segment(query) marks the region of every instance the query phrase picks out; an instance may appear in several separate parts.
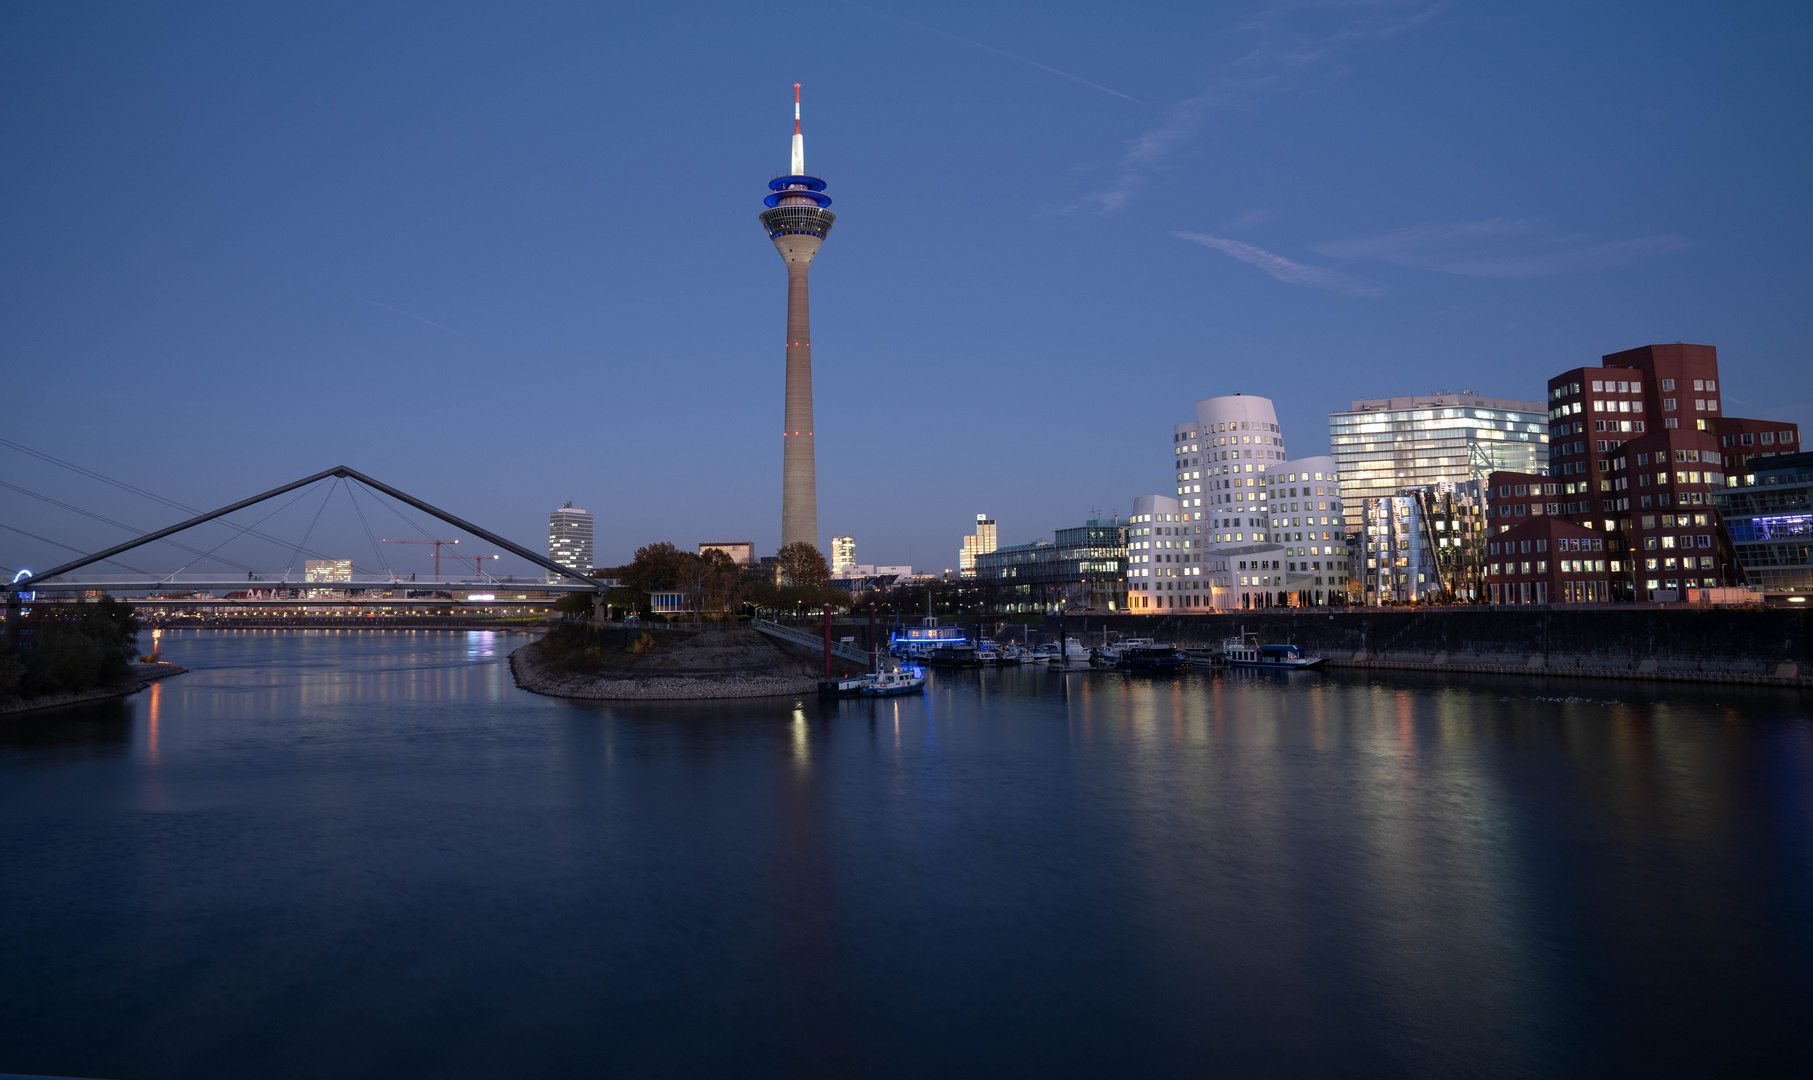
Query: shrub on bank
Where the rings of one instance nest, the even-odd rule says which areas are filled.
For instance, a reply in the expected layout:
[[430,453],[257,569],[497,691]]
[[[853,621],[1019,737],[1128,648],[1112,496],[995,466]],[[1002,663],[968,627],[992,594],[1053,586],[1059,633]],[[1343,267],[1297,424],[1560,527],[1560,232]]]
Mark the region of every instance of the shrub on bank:
[[71,605],[35,605],[20,626],[19,648],[0,656],[0,694],[40,695],[87,690],[126,682],[135,656],[139,624],[130,606],[106,596],[94,604],[84,601]]

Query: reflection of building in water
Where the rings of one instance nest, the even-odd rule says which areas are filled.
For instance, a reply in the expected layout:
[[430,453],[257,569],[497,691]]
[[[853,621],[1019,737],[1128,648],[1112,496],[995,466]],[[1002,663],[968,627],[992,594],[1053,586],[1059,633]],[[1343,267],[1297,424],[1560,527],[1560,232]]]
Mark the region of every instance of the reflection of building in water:
[[1813,592],[1813,453],[1749,459],[1749,471],[1728,477],[1728,487],[1713,494],[1713,501],[1722,514],[1748,584],[1764,593],[1795,598]]

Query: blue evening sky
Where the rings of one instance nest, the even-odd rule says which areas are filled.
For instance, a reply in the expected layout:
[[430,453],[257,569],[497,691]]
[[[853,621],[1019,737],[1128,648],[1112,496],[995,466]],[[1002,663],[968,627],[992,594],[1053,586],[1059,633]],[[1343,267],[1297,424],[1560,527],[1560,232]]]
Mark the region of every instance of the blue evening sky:
[[[1002,543],[1027,541],[1169,487],[1169,430],[1199,398],[1238,391],[1273,397],[1294,455],[1327,452],[1326,415],[1355,399],[1456,389],[1536,400],[1549,375],[1626,347],[1681,340],[1719,346],[1728,412],[1813,423],[1809,112],[1813,8],[1791,3],[897,3],[681,3],[652,4],[8,4],[0,13],[0,362],[7,376],[5,437],[195,506],[214,506],[334,464],[347,463],[542,550],[548,510],[569,499],[599,515],[599,562],[616,563],[649,540],[778,539],[785,273],[755,220],[767,180],[786,168],[793,82],[804,83],[808,170],[827,179],[840,218],[813,275],[821,535],[855,534],[859,561],[946,568],[978,511],[999,518]],[[169,523],[177,512],[0,448],[0,478],[138,528]],[[126,531],[0,487],[0,522],[83,549],[119,540]],[[337,497],[308,545],[375,562],[351,505]],[[0,566],[46,565],[63,550],[4,531]],[[181,557],[167,548],[139,553],[140,569],[173,569]],[[267,525],[301,537],[312,502]],[[422,548],[391,548],[396,566],[426,570]],[[267,549],[237,561],[279,568],[288,555]]]

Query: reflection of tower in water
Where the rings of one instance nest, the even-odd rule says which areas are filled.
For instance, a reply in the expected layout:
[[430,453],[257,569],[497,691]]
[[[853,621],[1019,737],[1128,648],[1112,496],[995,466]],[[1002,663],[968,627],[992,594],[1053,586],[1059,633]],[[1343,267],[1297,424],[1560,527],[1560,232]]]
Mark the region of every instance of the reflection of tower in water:
[[796,83],[795,120],[789,174],[772,180],[760,220],[787,267],[788,283],[784,421],[782,546],[802,541],[818,548],[808,270],[837,216],[827,209],[832,200],[824,194],[825,181],[805,174],[798,87]]

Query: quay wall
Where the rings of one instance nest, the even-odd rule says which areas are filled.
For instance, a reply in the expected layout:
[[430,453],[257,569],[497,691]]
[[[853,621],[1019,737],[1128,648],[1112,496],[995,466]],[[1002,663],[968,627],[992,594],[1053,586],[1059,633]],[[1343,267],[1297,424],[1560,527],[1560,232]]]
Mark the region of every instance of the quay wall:
[[[1158,617],[1115,615],[1070,616],[1063,621],[1066,634],[1094,644],[1104,629],[1114,634],[1149,636],[1185,647],[1211,648],[1245,629],[1264,643],[1294,643],[1323,656],[1336,666],[1417,667],[1625,677],[1718,676],[1813,684],[1813,641],[1807,612],[1791,609],[1709,609],[1679,608],[1530,610],[1438,608],[1395,611],[1339,611],[1304,609]],[[1033,640],[1055,639],[1057,620],[1049,618],[1044,627],[1032,629]]]

